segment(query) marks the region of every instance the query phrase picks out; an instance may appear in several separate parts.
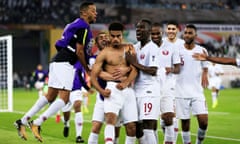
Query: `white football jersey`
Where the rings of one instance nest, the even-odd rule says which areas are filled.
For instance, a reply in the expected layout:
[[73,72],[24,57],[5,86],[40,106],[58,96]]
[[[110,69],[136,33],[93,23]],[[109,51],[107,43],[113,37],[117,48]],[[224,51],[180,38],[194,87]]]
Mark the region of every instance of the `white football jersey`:
[[239,66],[240,68],[240,59],[237,58],[236,60],[238,68]]
[[[137,56],[138,63],[145,66],[154,66],[159,67],[159,61],[158,48],[156,44],[151,41],[150,41],[143,47],[142,48],[140,42],[139,42],[136,44],[134,46]],[[156,81],[156,76],[154,76],[147,74],[142,71],[139,71],[139,73],[135,81],[135,85],[147,85],[152,84],[153,81]]]
[[219,77],[219,74],[223,74],[224,72],[222,66],[219,64],[215,64],[214,66],[211,62],[208,67],[208,71],[209,75],[210,78]]
[[208,64],[208,62],[206,61],[200,61],[196,60],[192,57],[193,53],[203,53],[203,50],[207,51],[206,50],[206,49],[198,45],[194,45],[196,46],[191,50],[186,49],[183,44],[180,49],[181,64],[181,68],[180,73],[177,78],[176,85],[176,97],[185,98],[192,98],[196,97],[205,98],[203,94],[203,89],[201,83],[201,79],[203,68],[207,68]]

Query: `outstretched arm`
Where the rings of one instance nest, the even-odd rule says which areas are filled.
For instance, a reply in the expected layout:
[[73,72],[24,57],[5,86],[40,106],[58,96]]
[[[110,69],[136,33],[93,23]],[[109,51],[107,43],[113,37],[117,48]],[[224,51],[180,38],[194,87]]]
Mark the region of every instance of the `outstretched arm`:
[[216,63],[228,65],[233,65],[237,66],[237,63],[235,58],[221,57],[212,57],[207,55],[206,52],[202,52],[204,53],[195,53],[193,54],[193,58],[198,59],[196,60],[206,61],[210,61]]

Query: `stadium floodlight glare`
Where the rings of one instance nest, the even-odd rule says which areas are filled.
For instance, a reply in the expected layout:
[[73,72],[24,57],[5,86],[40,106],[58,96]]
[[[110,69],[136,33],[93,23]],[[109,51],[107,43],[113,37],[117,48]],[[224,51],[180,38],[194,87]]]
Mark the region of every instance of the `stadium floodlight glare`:
[[12,61],[12,36],[10,35],[6,35],[8,36],[0,36],[0,112],[12,112],[13,110],[13,84]]

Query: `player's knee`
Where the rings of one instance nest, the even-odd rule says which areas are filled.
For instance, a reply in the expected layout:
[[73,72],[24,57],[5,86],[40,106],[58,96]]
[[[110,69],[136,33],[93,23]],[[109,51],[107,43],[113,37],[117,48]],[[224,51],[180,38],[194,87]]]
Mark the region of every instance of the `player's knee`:
[[136,135],[136,124],[134,122],[126,124],[126,132],[127,136],[131,136],[132,137]]
[[75,101],[73,105],[73,107],[75,111],[76,112],[80,112],[81,108],[80,110],[81,106],[81,101]]
[[166,126],[169,126],[173,124],[174,113],[166,113],[162,115],[162,119],[163,119]]
[[201,121],[199,123],[199,127],[204,130],[206,130],[208,125],[208,121],[206,120]]
[[143,132],[143,123],[141,122],[137,122],[136,125],[136,138],[141,138],[142,137],[144,133]]
[[98,134],[99,134],[101,129],[102,123],[98,122],[92,122],[92,132]]

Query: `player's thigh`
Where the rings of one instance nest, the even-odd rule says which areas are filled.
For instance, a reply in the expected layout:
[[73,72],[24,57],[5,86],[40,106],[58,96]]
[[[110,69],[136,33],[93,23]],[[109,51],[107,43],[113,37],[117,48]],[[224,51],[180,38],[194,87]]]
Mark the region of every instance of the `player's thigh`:
[[191,104],[191,99],[177,98],[175,99],[176,109],[176,117],[179,119],[190,119],[191,113],[191,107],[190,102]]
[[57,62],[59,63],[54,62],[50,64],[49,69],[49,77],[48,86],[51,87],[58,89],[67,90],[71,91],[72,90],[73,82],[74,78],[75,70],[73,66],[66,62]]
[[95,121],[102,122],[103,124],[104,120],[104,105],[103,101],[97,101],[94,106],[94,109],[92,117],[92,121]]
[[124,91],[125,99],[123,106],[121,110],[120,117],[121,115],[124,124],[131,122],[134,122],[138,120],[137,110],[137,106],[135,94],[132,88],[126,88],[125,93]]
[[160,108],[161,114],[165,113],[170,112],[174,113],[175,112],[174,108],[175,110],[174,106],[175,108],[175,102],[174,97],[168,96],[164,96],[166,97],[161,97],[160,102]]
[[206,100],[202,98],[195,98],[192,103],[192,114],[195,115],[204,114],[208,114],[208,109]]

